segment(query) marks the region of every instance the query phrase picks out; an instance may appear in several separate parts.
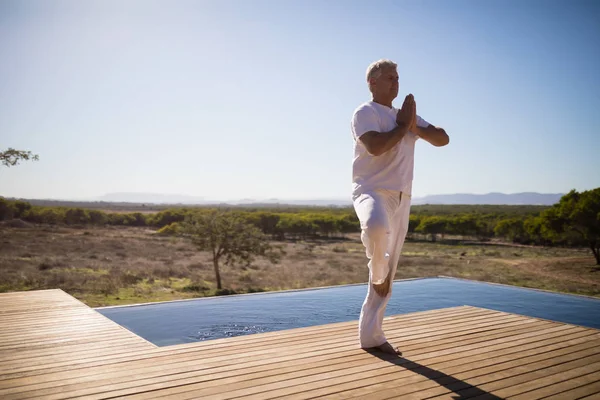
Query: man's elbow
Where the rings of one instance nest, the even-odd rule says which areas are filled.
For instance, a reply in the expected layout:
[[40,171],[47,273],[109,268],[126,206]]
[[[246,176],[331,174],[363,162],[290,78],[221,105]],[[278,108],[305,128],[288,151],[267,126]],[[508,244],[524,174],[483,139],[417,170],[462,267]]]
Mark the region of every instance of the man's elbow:
[[448,145],[450,140],[449,137],[445,131],[446,130],[440,129],[438,138],[434,146],[441,147]]
[[365,146],[365,147],[368,153],[372,156],[378,156],[382,154],[383,154],[383,146],[380,146],[376,144],[372,144]]
[[444,134],[440,140],[438,147],[442,147],[448,145],[450,140],[448,135],[446,134]]
[[379,149],[370,149],[372,150],[367,150],[371,156],[375,156],[376,157],[381,155],[382,153],[383,155],[383,151]]

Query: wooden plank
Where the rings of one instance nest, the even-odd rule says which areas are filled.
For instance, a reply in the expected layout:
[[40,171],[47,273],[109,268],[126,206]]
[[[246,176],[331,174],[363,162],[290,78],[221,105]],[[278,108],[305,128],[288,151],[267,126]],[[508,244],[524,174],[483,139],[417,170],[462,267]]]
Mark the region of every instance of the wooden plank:
[[158,397],[178,399],[265,399],[276,398],[303,399],[321,396],[328,398],[410,399],[428,397],[443,398],[464,397],[494,398],[513,397],[526,399],[552,396],[591,397],[599,395],[600,352],[600,331],[576,326],[468,306],[387,317],[383,326],[390,341],[402,346],[406,359],[374,355],[357,348],[357,321],[346,322],[158,348],[101,315],[60,290],[48,291],[0,295],[0,396],[3,400],[33,398],[53,399],[76,398],[94,399],[124,397],[138,400]]
[[[368,357],[372,358],[372,356],[368,355]],[[456,356],[460,358],[460,355],[458,355]],[[211,377],[211,379],[213,378],[215,377]],[[366,354],[366,353],[365,352],[365,354]]]
[[[261,344],[266,340],[269,343],[274,343],[271,341],[275,340],[278,345],[287,345],[294,342],[298,344],[301,343],[293,335],[291,336],[284,331],[279,335],[275,332],[264,334],[244,337],[249,344],[241,343],[239,348],[244,349],[248,349],[253,347],[252,343]],[[178,348],[175,350],[170,350],[170,347],[157,349],[157,352],[162,353],[166,355],[171,354],[179,354],[200,351],[207,349],[211,351],[217,351],[222,353],[221,349],[225,348],[232,349],[237,352],[235,345],[237,345],[239,341],[224,341],[220,340],[213,346],[196,346],[192,345],[188,348]],[[308,337],[312,340],[319,337],[308,331],[304,337]],[[355,336],[355,333],[347,331],[343,334],[348,337]],[[139,356],[142,358],[155,357],[154,353],[150,355],[143,354]],[[328,334],[337,335],[342,331],[334,331],[328,332],[325,330]],[[407,330],[411,325],[407,322],[405,323],[401,321],[400,323],[404,323]],[[431,325],[431,329],[436,330],[439,325]],[[134,354],[127,354],[128,358]],[[277,337],[281,335],[281,339]],[[302,335],[306,332],[301,332]],[[262,336],[259,338],[256,336]],[[305,329],[301,328],[302,331]],[[234,347],[231,346],[233,343]]]
[[[565,392],[572,390],[582,389],[591,384],[600,383],[600,372],[596,371],[591,373],[570,378],[564,374],[557,378],[563,380],[558,382],[555,380],[553,381],[557,383],[547,382],[543,382],[549,384],[534,390],[528,391],[512,397],[510,398],[517,400],[542,399],[556,393],[562,394],[562,398],[565,399],[569,397]],[[580,369],[581,373],[585,373],[584,369],[590,367],[587,366]],[[537,384],[540,384],[538,380]]]
[[[164,370],[160,370],[153,374],[144,374],[146,382],[152,384],[155,389],[157,382],[169,380],[171,385],[177,377],[175,384],[181,383],[182,376],[174,376],[175,373],[182,373],[189,377],[196,375],[207,373],[203,371],[189,373],[189,368],[183,368],[179,371],[176,369],[169,369],[167,374]],[[125,377],[111,378],[105,381],[94,381],[93,386],[102,386],[110,383],[112,390],[116,388],[115,384],[122,381],[126,383],[120,386],[124,388],[130,388],[134,385],[138,386],[145,383],[139,380],[131,381]],[[241,369],[233,369],[233,380],[239,381],[241,378],[238,376],[240,372],[244,373],[244,381],[248,374],[248,368]],[[311,366],[314,367],[316,364],[314,359],[308,359],[303,362],[307,363],[304,367],[309,369],[313,374]],[[53,392],[64,391],[69,390],[64,385],[55,390],[39,392],[46,394]],[[279,366],[272,366],[272,372],[276,375],[281,373],[282,368],[280,364]],[[301,369],[303,360],[298,360],[301,362],[297,362],[290,367]],[[362,355],[365,359],[372,360],[372,356],[361,351],[358,355]],[[356,356],[356,350],[351,350],[343,355]],[[260,367],[260,374],[267,374],[268,368]],[[330,356],[322,360],[327,364],[332,362]],[[343,364],[346,361],[337,359],[333,361]],[[214,372],[211,371],[211,375],[209,379],[215,379]],[[68,396],[73,396],[75,393],[69,393]],[[141,371],[137,366],[135,371]],[[84,392],[79,391],[78,396]],[[86,391],[85,394],[91,393],[90,391]],[[225,377],[221,373],[220,378]],[[82,385],[77,386],[82,388]],[[532,330],[537,328],[533,327]],[[485,338],[480,340],[486,340]],[[123,393],[119,393],[121,396]]]
[[37,323],[12,323],[0,331],[0,339],[10,338],[16,335],[26,333],[30,335],[37,335],[49,332],[54,332],[63,330],[69,330],[75,327],[79,327],[86,326],[91,328],[94,326],[110,326],[115,323],[100,319],[85,315],[79,315],[79,316],[67,319],[54,319],[47,321],[41,321]]
[[[440,399],[455,399],[458,395],[462,398],[487,398],[489,394],[501,398],[506,397],[494,387],[498,385],[496,381],[501,376],[502,385],[511,385],[515,382],[530,378],[522,376],[522,372],[531,369],[540,368],[538,373],[541,374],[545,373],[550,374],[546,371],[581,365],[589,360],[585,359],[578,359],[572,360],[573,356],[567,355],[553,359],[543,360],[536,363],[528,363],[521,366],[506,369],[491,373],[465,379],[465,376],[474,375],[472,373],[443,376],[434,382],[447,393],[431,398]],[[428,396],[432,393],[422,390],[433,387],[430,382],[419,385],[403,386],[399,388],[390,389],[368,396],[374,399],[391,399],[398,395],[402,395],[408,399],[417,399],[424,395]],[[600,355],[596,353],[588,359],[600,360]],[[571,361],[563,362],[570,359]],[[564,362],[563,366],[559,365]],[[475,370],[475,374],[479,373]]]
[[[70,375],[72,379],[73,375],[74,374],[69,374],[69,376],[56,376],[53,378],[57,380],[68,379]],[[123,367],[125,369],[130,369],[138,371],[140,367],[136,365],[131,367],[127,366]],[[329,340],[325,340],[327,341],[322,342],[322,344],[329,344],[332,342]],[[276,349],[269,349],[269,352],[274,352],[279,351]],[[181,363],[182,360],[178,359],[174,361],[177,363]],[[304,350],[305,345],[301,345],[300,350]],[[196,360],[194,360],[193,362],[194,366],[200,359]],[[219,366],[223,364],[223,362],[219,360],[218,362]],[[41,377],[37,376],[39,377],[35,377],[36,380],[39,381]],[[356,347],[353,343],[350,348],[354,348]],[[352,338],[354,342],[354,334],[352,334]],[[156,360],[152,360],[153,363],[156,363]]]
[[581,400],[600,400],[600,394],[596,393],[597,394],[594,394],[581,398]]
[[548,361],[540,362],[531,365],[515,367],[498,373],[486,375],[474,378],[467,382],[474,387],[461,389],[456,385],[449,385],[450,389],[455,391],[455,393],[446,393],[439,396],[431,397],[437,400],[444,399],[452,399],[458,395],[471,398],[483,397],[481,391],[488,392],[493,394],[502,398],[507,397],[506,393],[512,393],[511,396],[542,387],[549,381],[554,380],[562,381],[559,376],[570,376],[577,377],[581,375],[583,367],[597,370],[600,366],[600,356],[596,354],[559,364]]
[[[95,352],[99,349],[103,351],[115,347],[119,347],[125,350],[133,345],[139,344],[139,342],[133,338],[125,338],[118,334],[110,334],[112,335],[100,336],[86,339],[85,341],[58,343],[53,343],[44,347],[38,347],[33,349],[27,348],[24,350],[19,349],[10,353],[4,352],[0,352],[0,362],[7,366],[9,362],[11,367],[22,365],[29,365],[37,359],[48,358],[52,361],[61,358],[72,360],[85,357],[89,354]],[[148,347],[144,343],[141,347],[145,351]]]
[[564,391],[560,391],[564,389],[562,386],[558,388],[553,392],[554,394],[546,397],[543,399],[550,400],[573,400],[585,398],[591,398],[592,395],[596,395],[600,397],[600,378],[593,383],[582,386]]
[[[169,354],[165,350],[164,355],[161,354],[162,359],[157,359],[158,354],[156,352],[146,358],[154,358],[152,364],[158,362],[164,365],[165,362],[180,363],[185,360],[195,363],[201,360],[205,360],[215,354],[217,354],[221,357],[227,357],[240,352],[235,349],[232,351],[225,351],[219,348],[215,349],[209,348],[204,351],[192,351],[193,349],[187,352],[183,351],[177,352],[180,357],[173,360],[169,360]],[[304,350],[307,344],[307,340],[312,342],[319,341],[317,345],[327,345],[332,346],[339,342],[344,342],[345,338],[341,336],[341,339],[323,338],[320,336],[311,336],[305,341],[293,343],[301,350]],[[269,355],[280,351],[272,346],[266,346],[265,348],[260,347],[255,351],[259,354],[266,354],[267,358]],[[60,380],[74,377],[72,373],[57,376],[53,376],[52,379]],[[354,339],[356,332],[347,332],[344,337]],[[76,371],[76,375],[82,375],[87,371],[83,370]],[[46,378],[38,376],[34,379],[38,380]],[[119,365],[124,369],[128,369],[131,367]],[[402,320],[396,323],[402,324]],[[436,329],[435,325],[430,329]],[[137,364],[134,368],[139,368]],[[99,373],[103,372],[100,369]],[[352,347],[356,347],[354,344]],[[247,352],[246,354],[251,354]]]
[[61,360],[69,363],[74,359],[94,355],[105,354],[112,348],[116,348],[123,352],[149,350],[157,347],[129,331],[60,290],[37,292],[23,294],[2,294],[1,300],[0,327],[0,379],[7,378],[6,372],[27,365],[41,366]]
[[90,326],[85,325],[83,326],[73,327],[72,331],[59,329],[57,332],[45,333],[37,335],[28,335],[20,336],[7,340],[0,341],[0,352],[13,348],[17,348],[29,345],[34,346],[41,343],[49,343],[60,342],[61,340],[83,338],[91,336],[99,336],[111,333],[116,333],[124,336],[120,329],[114,326],[107,325],[99,326],[94,325]]
[[[348,369],[292,382],[277,383],[251,388],[253,396],[248,396],[249,391],[244,395],[245,399],[278,399],[291,394],[301,394],[304,390],[304,385],[310,383],[313,388],[312,382],[317,381],[317,385],[337,385],[354,381],[364,383],[368,381],[376,381],[386,375],[395,375],[403,380],[395,380],[393,385],[389,385],[385,390],[376,393],[371,392],[363,398],[376,399],[404,398],[405,393],[418,393],[419,398],[424,394],[420,392],[434,383],[439,383],[457,381],[456,377],[450,376],[421,364],[406,360],[401,360],[395,365],[388,365],[391,363],[383,363],[384,367],[378,369],[372,368],[365,371]],[[203,398],[214,400],[234,397],[238,394],[234,391],[229,391],[216,396],[203,396]],[[180,400],[194,398],[196,393],[189,393],[189,395],[177,396]],[[310,398],[303,395],[292,398]],[[279,387],[282,389],[272,390]]]
[[[411,370],[412,364],[419,365],[407,360],[399,360],[396,365],[390,365],[390,362],[380,361],[376,364],[372,364],[370,368],[353,369],[347,368],[328,374],[312,375],[306,378],[295,381],[285,381],[281,385],[277,378],[269,382],[258,380],[253,383],[251,391],[242,388],[238,392],[230,391],[237,386],[222,388],[218,396],[206,396],[207,392],[203,390],[179,394],[172,398],[189,399],[199,396],[209,399],[222,399],[234,397],[238,394],[244,392],[244,399],[259,399],[286,398],[303,399],[312,398],[317,394],[313,391],[307,392],[304,386],[309,382],[311,388],[316,386],[325,387],[336,387],[341,384],[351,382],[358,382],[364,385],[378,381],[383,377],[390,375],[404,375],[403,384],[413,389],[418,389],[415,383],[421,381],[429,384],[430,379],[417,374],[418,368]],[[375,398],[370,394],[360,398]],[[258,387],[253,384],[262,384],[269,383]],[[278,387],[282,388],[277,390],[271,390]]]
[[[546,396],[553,393],[544,391],[547,386],[552,385],[556,382],[566,385],[565,381],[570,381],[576,383],[575,387],[585,384],[597,381],[600,377],[600,356],[592,355],[551,368],[547,368],[529,373],[535,379],[528,381],[495,391],[494,393],[503,397],[511,397],[515,399],[528,399],[537,398],[535,394],[536,392]],[[567,385],[567,389],[572,388]]]
[[[292,395],[284,398],[300,399],[326,395],[332,399],[369,398],[386,397],[390,388],[396,389],[402,386],[410,384],[412,389],[416,383],[423,382],[418,388],[419,396],[428,397],[449,391],[437,383],[433,378],[442,378],[446,375],[459,379],[466,379],[492,372],[507,369],[517,365],[521,365],[543,360],[550,360],[579,351],[592,349],[600,343],[600,337],[593,342],[585,337],[580,339],[578,344],[560,347],[563,343],[557,338],[557,344],[541,347],[525,347],[518,346],[498,351],[484,353],[480,356],[473,356],[449,361],[435,360],[427,362],[410,360],[402,366],[406,371],[377,377],[371,380],[353,381],[340,385],[322,385],[322,388],[306,391],[299,395]],[[402,395],[408,394],[408,390],[402,389]],[[410,367],[414,367],[413,372],[409,371]],[[422,375],[417,375],[420,371]]]

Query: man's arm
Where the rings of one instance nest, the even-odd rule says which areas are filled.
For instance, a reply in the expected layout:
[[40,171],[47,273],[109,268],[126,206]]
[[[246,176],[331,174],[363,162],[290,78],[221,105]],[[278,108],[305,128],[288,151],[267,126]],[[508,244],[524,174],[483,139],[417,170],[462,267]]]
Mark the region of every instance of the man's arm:
[[408,125],[402,124],[397,126],[389,132],[380,132],[370,131],[363,134],[359,138],[369,153],[374,156],[378,156],[385,153],[392,148],[399,142],[401,141],[408,131]]
[[431,144],[437,147],[441,147],[449,144],[449,137],[443,128],[438,127],[431,125],[426,126],[428,127],[419,127],[414,125],[411,131],[417,135]]
[[409,94],[405,98],[402,108],[398,111],[396,119],[397,126],[390,131],[386,132],[379,132],[370,130],[361,135],[359,138],[369,153],[374,156],[378,156],[388,151],[401,141],[408,132],[416,120],[416,106],[413,95]]

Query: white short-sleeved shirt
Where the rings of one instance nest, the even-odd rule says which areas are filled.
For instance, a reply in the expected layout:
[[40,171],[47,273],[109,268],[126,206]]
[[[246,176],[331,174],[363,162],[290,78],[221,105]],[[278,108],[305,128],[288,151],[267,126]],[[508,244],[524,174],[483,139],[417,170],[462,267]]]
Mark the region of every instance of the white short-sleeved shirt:
[[[415,144],[419,136],[412,132],[408,132],[401,141],[391,149],[379,156],[369,154],[364,144],[359,140],[360,136],[369,131],[384,132],[390,131],[396,127],[396,118],[398,109],[388,107],[372,101],[361,104],[355,111],[351,123],[351,128],[354,141],[354,156],[352,170],[353,196],[377,189],[384,189],[400,191],[411,195],[414,165],[414,154]],[[417,124],[420,128],[429,126],[428,122],[417,115]]]

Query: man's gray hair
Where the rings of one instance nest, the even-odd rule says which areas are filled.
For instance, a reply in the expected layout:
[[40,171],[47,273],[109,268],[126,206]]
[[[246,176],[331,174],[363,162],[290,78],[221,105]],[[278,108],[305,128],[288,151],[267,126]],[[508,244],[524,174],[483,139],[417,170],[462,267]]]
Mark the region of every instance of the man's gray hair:
[[381,59],[370,64],[367,69],[366,74],[366,79],[368,83],[375,79],[379,78],[381,74],[383,69],[390,68],[390,67],[397,68],[397,64],[392,61],[388,59]]

